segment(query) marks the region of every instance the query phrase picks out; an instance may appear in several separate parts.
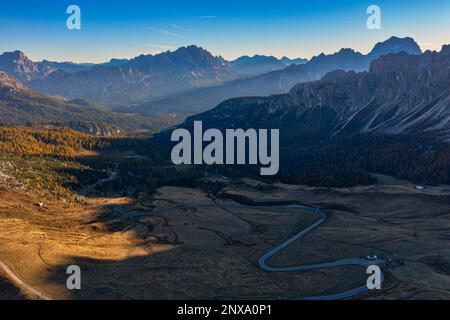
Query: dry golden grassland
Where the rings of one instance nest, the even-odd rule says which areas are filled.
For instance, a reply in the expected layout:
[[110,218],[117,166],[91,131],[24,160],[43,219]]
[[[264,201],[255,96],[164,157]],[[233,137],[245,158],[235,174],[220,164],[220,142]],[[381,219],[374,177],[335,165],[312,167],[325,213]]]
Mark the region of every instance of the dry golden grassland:
[[[0,195],[0,260],[8,264],[21,279],[53,298],[124,299],[168,299],[230,297],[245,298],[288,297],[339,292],[364,283],[365,271],[359,268],[338,268],[333,270],[276,274],[261,271],[256,262],[258,257],[278,243],[316,219],[311,213],[299,210],[245,209],[213,209],[202,207],[235,203],[237,196],[260,201],[300,201],[320,206],[330,214],[327,223],[270,261],[275,265],[293,265],[374,254],[393,260],[386,267],[386,280],[383,291],[364,295],[359,298],[448,298],[450,285],[449,264],[450,249],[448,235],[449,226],[448,191],[435,189],[420,193],[407,186],[378,186],[338,190],[286,186],[280,185],[268,193],[241,183],[224,186],[217,195],[219,199],[212,199],[202,190],[173,187],[160,188],[155,197],[137,208],[130,198],[87,198],[87,205],[62,205],[60,201],[49,201],[43,209],[35,205],[38,198],[4,190]],[[82,268],[83,290],[69,292],[65,286],[65,268],[71,264],[77,264]],[[196,203],[198,208],[182,208],[187,203]]]

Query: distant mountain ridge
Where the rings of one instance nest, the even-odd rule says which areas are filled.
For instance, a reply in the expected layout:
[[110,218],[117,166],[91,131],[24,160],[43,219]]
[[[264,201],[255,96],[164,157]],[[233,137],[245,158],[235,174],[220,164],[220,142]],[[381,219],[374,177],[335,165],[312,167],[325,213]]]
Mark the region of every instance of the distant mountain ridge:
[[305,64],[291,65],[281,70],[270,72],[253,77],[233,81],[221,86],[197,89],[183,94],[139,104],[130,108],[122,108],[123,111],[147,114],[154,112],[178,112],[192,114],[204,111],[212,108],[224,100],[235,97],[256,96],[263,96],[286,93],[298,83],[318,80],[330,71],[338,69],[357,72],[369,70],[371,62],[385,53],[395,53],[403,51],[414,55],[421,54],[421,49],[412,38],[402,38],[392,37],[386,41],[376,44],[371,52],[367,56],[352,49],[345,48],[333,54],[321,54],[314,57]]
[[295,64],[302,64],[308,61],[305,59],[290,59],[286,57],[279,59],[273,56],[257,55],[251,56],[242,56],[235,60],[229,62],[233,71],[242,76],[253,76],[269,72],[283,69],[290,65]]
[[285,56],[280,59],[286,66],[288,66],[292,64],[298,65],[299,64],[304,64],[308,62],[308,59],[303,58],[299,58],[291,59],[288,57]]
[[445,45],[440,52],[428,51],[421,55],[413,55],[403,52],[383,56],[372,62],[369,71],[357,73],[353,71],[336,70],[325,75],[321,80],[298,84],[286,94],[263,97],[236,98],[225,101],[212,110],[189,118],[183,126],[189,128],[193,121],[203,121],[204,127],[225,128],[279,128],[282,139],[297,143],[309,139],[332,139],[338,137],[363,133],[402,134],[429,134],[441,140],[450,141],[450,46]]
[[129,61],[127,65],[142,70],[146,70],[154,72],[165,72],[173,70],[186,69],[193,70],[191,69],[212,68],[223,68],[226,64],[225,60],[221,57],[212,55],[208,50],[192,45],[187,47],[182,47],[174,51],[168,51],[164,53],[155,55],[141,55]]
[[[301,64],[306,62],[306,59],[290,59],[286,57],[279,59],[272,57],[257,55],[252,57],[244,56],[232,61],[227,61],[220,57],[214,57],[207,51],[199,47],[193,46],[182,47],[173,52],[168,51],[157,55],[141,55],[131,59],[118,59],[114,58],[107,62],[103,63],[77,63],[68,61],[62,62],[44,60],[39,62],[35,62],[30,59],[22,51],[6,52],[0,55],[0,70],[6,72],[12,76],[24,82],[28,82],[45,79],[48,75],[56,71],[62,71],[70,74],[84,71],[88,71],[97,67],[117,67],[128,66],[138,68],[142,68],[148,71],[167,71],[178,68],[199,68],[207,66],[209,63],[218,67],[226,65],[231,67],[236,66],[237,73],[243,73],[238,70],[240,68],[254,68],[251,72],[244,73],[251,76],[275,70],[279,70],[291,64]],[[275,64],[270,67],[270,63]]]

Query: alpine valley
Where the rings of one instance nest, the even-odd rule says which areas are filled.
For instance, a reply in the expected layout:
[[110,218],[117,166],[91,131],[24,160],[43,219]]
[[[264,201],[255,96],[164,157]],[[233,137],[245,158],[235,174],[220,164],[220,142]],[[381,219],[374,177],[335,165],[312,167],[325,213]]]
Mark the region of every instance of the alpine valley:
[[[305,59],[300,54],[283,57],[288,48],[277,57],[257,53],[228,60],[194,44],[158,54],[146,54],[131,58],[114,58],[102,63],[72,63],[67,52],[59,62],[49,57],[35,62],[20,50],[0,54],[0,299],[125,299],[179,300],[366,299],[392,300],[403,299],[450,299],[450,45],[443,43],[440,50],[423,52],[414,39],[393,37],[378,43],[371,43],[366,54],[347,48]],[[211,161],[230,140],[217,141],[205,133],[212,128],[218,138],[226,130],[237,132],[242,143],[233,144],[223,155],[247,155],[251,142],[267,152],[259,152],[259,165],[238,156],[238,161]],[[176,141],[171,137],[177,128],[188,138],[185,151],[198,150],[213,142],[207,161],[174,162],[170,155]],[[367,267],[376,264],[383,276],[380,290],[366,290]],[[67,290],[68,266],[80,266],[82,290]],[[178,311],[182,315],[209,316],[216,310],[182,304]],[[264,306],[236,304],[236,312],[258,314]],[[264,161],[273,159],[274,175],[261,175]],[[196,17],[193,21],[216,25],[216,17]],[[268,152],[279,140],[279,156]],[[39,42],[23,40],[24,48]],[[173,24],[172,29],[189,33]],[[22,41],[22,37],[14,37],[14,43]],[[254,140],[246,132],[255,131]],[[113,34],[114,44],[121,38]],[[270,131],[276,139],[267,139]]]

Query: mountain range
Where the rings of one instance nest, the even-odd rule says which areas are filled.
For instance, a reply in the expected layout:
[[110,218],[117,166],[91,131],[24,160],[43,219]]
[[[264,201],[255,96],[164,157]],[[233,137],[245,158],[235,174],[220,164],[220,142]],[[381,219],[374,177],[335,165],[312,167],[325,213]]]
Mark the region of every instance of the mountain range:
[[46,60],[39,62],[32,62],[24,53],[17,51],[0,55],[0,69],[21,81],[35,91],[70,99],[80,98],[94,101],[113,108],[117,111],[145,114],[174,112],[188,114],[204,111],[213,107],[225,99],[241,96],[266,95],[287,92],[297,83],[320,79],[327,72],[336,69],[363,71],[368,69],[371,61],[384,54],[403,51],[413,54],[420,54],[421,50],[412,38],[392,38],[377,44],[369,54],[364,55],[351,49],[343,49],[333,54],[321,54],[309,60],[281,58],[259,55],[241,57],[233,61],[227,61],[219,56],[214,56],[205,49],[195,46],[182,47],[174,51],[169,51],[155,55],[141,55],[132,59],[114,59],[104,64],[79,64],[68,62],[53,62]]
[[387,53],[406,52],[415,55],[420,55],[422,51],[416,42],[411,38],[404,38],[392,37],[388,40],[376,44],[372,50],[366,55],[362,54],[351,49],[344,49],[332,54],[319,54],[306,63],[298,65],[294,64],[282,69],[243,79],[239,79],[222,85],[196,89],[183,93],[160,99],[155,99],[132,106],[118,109],[118,111],[148,114],[155,112],[177,112],[193,114],[211,109],[224,100],[235,97],[250,96],[262,96],[285,93],[298,83],[318,80],[330,71],[338,69],[359,72],[368,70],[372,61]]
[[361,72],[337,70],[328,73],[321,80],[297,84],[286,94],[274,95],[267,97],[247,97],[230,99],[211,110],[187,119],[183,126],[190,129],[193,121],[203,121],[204,127],[223,128],[280,128],[281,138],[298,144],[308,139],[329,139],[363,133],[374,133],[394,135],[403,134],[429,134],[445,141],[450,141],[450,45],[445,45],[440,52],[428,51],[420,55],[414,55],[403,52],[381,56],[372,62],[368,71]]
[[155,55],[142,55],[130,60],[123,65],[115,66],[96,66],[88,70],[75,73],[70,73],[60,70],[53,72],[44,79],[39,79],[29,82],[28,86],[37,91],[49,94],[61,96],[69,99],[78,98],[83,98],[91,100],[107,105],[124,105],[179,92],[197,87],[223,83],[237,77],[230,72],[222,58],[213,56],[205,50],[194,46],[180,48],[176,51]]
[[[328,138],[362,132],[411,133],[416,130],[434,132],[443,139],[449,139],[448,92],[448,47],[444,46],[441,52],[422,52],[413,39],[393,37],[376,45],[366,56],[351,49],[343,49],[333,54],[321,54],[302,64],[291,63],[287,68],[281,59],[263,56],[243,57],[231,62],[218,57],[199,47],[191,46],[157,55],[142,55],[130,60],[112,60],[106,64],[92,66],[88,64],[54,63],[48,61],[34,62],[18,51],[0,56],[0,67],[8,71],[0,73],[0,104],[3,124],[12,124],[56,122],[84,122],[103,123],[112,130],[157,129],[180,121],[169,112],[196,113],[213,108],[216,101],[219,107],[195,117],[220,126],[282,127],[288,132],[290,138],[310,136]],[[152,91],[155,98],[150,102],[114,109],[121,112],[115,112],[97,103],[105,100],[113,100],[117,103],[146,99]],[[260,72],[265,68],[278,68],[283,64],[285,68],[243,78],[245,73]],[[50,91],[51,96],[36,91]],[[7,74],[16,74],[18,81]],[[161,119],[160,113],[170,115]],[[90,132],[100,131],[91,127]],[[255,65],[260,66],[250,72]]]
[[245,57],[229,62],[220,57],[216,57],[202,48],[195,46],[189,46],[155,55],[141,55],[133,59],[112,59],[106,63],[98,64],[63,62],[54,62],[46,60],[39,62],[32,61],[22,52],[18,51],[5,53],[0,56],[0,69],[23,82],[36,91],[71,99],[80,98],[92,100],[109,106],[126,105],[182,92],[197,88],[223,84],[231,80],[275,70],[279,70],[293,63],[299,63],[304,60],[298,59],[291,60],[285,57],[280,60],[274,57],[259,56]]

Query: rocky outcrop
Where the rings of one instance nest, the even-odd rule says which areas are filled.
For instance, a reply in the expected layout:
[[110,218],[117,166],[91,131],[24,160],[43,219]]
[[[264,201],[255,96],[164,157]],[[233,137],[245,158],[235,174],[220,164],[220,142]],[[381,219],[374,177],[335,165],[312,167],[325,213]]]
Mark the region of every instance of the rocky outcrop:
[[44,78],[56,70],[56,68],[50,66],[39,62],[34,62],[27,57],[23,52],[19,51],[12,52],[6,52],[0,55],[0,70],[5,72],[11,76],[18,79],[23,82],[27,82]]
[[15,91],[26,91],[29,89],[21,83],[21,82],[16,79],[15,79],[4,72],[0,71],[0,89],[4,90]]

